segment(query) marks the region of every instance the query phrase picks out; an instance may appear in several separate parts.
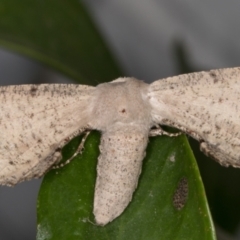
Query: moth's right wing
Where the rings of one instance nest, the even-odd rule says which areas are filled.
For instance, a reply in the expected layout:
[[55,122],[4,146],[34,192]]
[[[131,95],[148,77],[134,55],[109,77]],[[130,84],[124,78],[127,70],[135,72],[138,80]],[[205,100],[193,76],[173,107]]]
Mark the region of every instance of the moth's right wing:
[[90,105],[93,92],[95,88],[90,86],[69,84],[44,84],[42,85],[29,85],[7,86],[0,87],[0,185],[13,185],[22,181],[40,177],[57,161],[61,159],[61,147],[73,137],[87,128],[90,118]]
[[221,164],[226,166],[231,165],[235,167],[240,167],[240,68],[229,68],[225,69],[214,70],[207,72],[200,72],[187,74],[156,81],[149,85],[149,89],[148,96],[152,110],[152,117],[155,123],[159,124],[172,126],[178,128],[200,141],[200,146],[203,151],[217,160]]

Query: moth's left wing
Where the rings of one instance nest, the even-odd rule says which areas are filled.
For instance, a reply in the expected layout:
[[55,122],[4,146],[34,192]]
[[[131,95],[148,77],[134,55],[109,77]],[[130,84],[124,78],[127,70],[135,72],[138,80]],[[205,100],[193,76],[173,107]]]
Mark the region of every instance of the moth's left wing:
[[149,87],[148,96],[152,110],[152,117],[155,123],[165,125],[172,126],[180,129],[196,139],[200,141],[200,146],[203,151],[214,158],[221,164],[226,166],[231,165],[235,167],[240,167],[240,68],[230,68],[226,69],[214,70],[207,72],[192,73],[164,79],[153,82]]
[[76,134],[81,133],[88,125],[90,118],[90,105],[92,94],[95,88],[83,85],[63,84],[44,84],[42,85],[30,85],[8,86],[0,87],[0,185],[13,185],[22,181],[42,176],[53,164],[61,158],[61,147],[67,142]]

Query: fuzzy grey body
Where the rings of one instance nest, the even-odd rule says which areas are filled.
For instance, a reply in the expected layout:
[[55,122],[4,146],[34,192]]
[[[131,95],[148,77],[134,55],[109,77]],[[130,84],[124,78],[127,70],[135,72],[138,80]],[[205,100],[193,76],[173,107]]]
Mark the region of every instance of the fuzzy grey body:
[[124,81],[115,81],[110,84],[102,84],[97,87],[94,96],[92,104],[92,113],[93,119],[90,124],[102,132],[100,148],[100,155],[98,159],[97,173],[97,177],[95,189],[94,204],[94,211],[95,219],[97,224],[104,225],[121,214],[131,200],[133,192],[137,186],[139,176],[141,172],[142,161],[145,155],[145,150],[147,145],[149,132],[152,125],[151,123],[150,108],[146,98],[147,89],[148,85],[138,80],[125,78]]
[[113,220],[122,213],[132,198],[132,194],[137,186],[138,178],[141,172],[142,161],[144,157],[149,135],[163,134],[161,128],[153,130],[150,129],[158,124],[176,127],[200,141],[200,147],[208,155],[213,156],[221,165],[240,167],[240,68],[232,68],[195,73],[159,80],[149,85],[132,78],[121,78],[112,82],[92,87],[81,85],[66,84],[9,86],[0,88],[0,185],[13,185],[22,181],[40,177],[49,169],[61,159],[61,148],[71,139],[86,130],[96,129],[102,132],[100,148],[100,155],[98,161],[94,201],[94,213],[97,224],[104,225]]

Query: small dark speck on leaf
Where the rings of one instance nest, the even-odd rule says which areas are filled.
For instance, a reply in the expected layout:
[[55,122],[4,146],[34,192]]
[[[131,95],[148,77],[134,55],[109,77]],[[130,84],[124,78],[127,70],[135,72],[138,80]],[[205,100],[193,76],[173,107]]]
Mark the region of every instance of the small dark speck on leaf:
[[185,205],[187,200],[188,194],[188,182],[186,177],[182,177],[184,178],[181,178],[175,191],[173,198],[173,205],[177,210],[181,210]]

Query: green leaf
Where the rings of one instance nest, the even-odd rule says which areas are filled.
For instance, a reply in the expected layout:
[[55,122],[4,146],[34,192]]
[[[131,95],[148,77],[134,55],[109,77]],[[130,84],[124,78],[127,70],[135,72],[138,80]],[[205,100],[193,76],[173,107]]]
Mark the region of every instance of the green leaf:
[[61,72],[71,78],[81,82],[95,85],[100,82],[110,81],[120,76],[121,73],[109,52],[106,46],[92,22],[80,0],[0,0],[0,45],[30,57],[43,63]]
[[[173,137],[172,138],[164,136],[151,138],[147,150],[146,158],[144,159],[142,173],[140,177],[138,186],[131,202],[122,215],[110,223],[103,227],[94,225],[93,206],[94,188],[96,176],[96,166],[97,162],[99,139],[99,133],[93,132],[87,139],[83,153],[75,158],[70,164],[58,170],[51,170],[46,176],[43,181],[38,200],[38,240],[57,239],[55,240],[76,239],[120,239],[128,240],[153,239],[182,240],[180,239],[202,240],[215,239],[215,234],[206,200],[205,192],[201,180],[197,166],[185,136]],[[79,139],[75,139],[73,143],[68,146],[69,149],[65,149],[66,152],[73,152],[79,143]],[[176,203],[176,194],[178,194],[178,199],[181,204]],[[182,188],[178,186],[182,183]],[[67,155],[66,159],[71,156]]]

